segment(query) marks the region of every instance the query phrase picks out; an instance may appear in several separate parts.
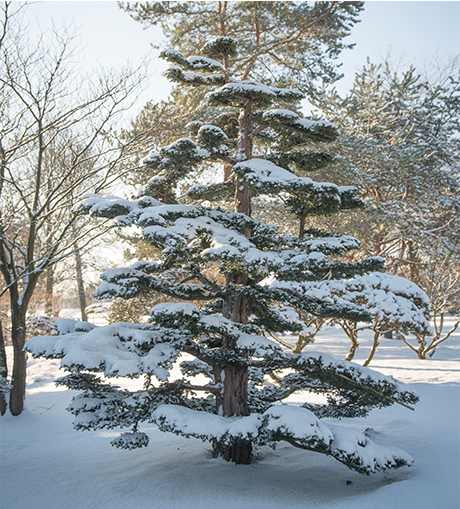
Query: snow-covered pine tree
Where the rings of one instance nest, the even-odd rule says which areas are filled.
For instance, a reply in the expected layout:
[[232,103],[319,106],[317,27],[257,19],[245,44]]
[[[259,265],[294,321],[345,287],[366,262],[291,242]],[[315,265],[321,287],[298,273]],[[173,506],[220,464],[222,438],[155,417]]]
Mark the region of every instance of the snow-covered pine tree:
[[[347,279],[339,280],[329,279],[296,283],[297,289],[308,294],[337,296],[367,309],[372,317],[372,322],[365,323],[345,318],[319,318],[309,313],[296,309],[294,314],[292,309],[283,310],[293,320],[297,321],[302,328],[296,339],[295,344],[285,341],[278,336],[273,335],[274,338],[295,353],[300,353],[314,341],[316,335],[326,323],[340,326],[352,343],[344,360],[352,361],[359,346],[358,337],[361,331],[373,331],[373,344],[369,354],[362,366],[368,366],[372,360],[382,337],[389,332],[394,333],[394,337],[405,341],[405,335],[412,334],[418,337],[433,336],[428,318],[430,314],[430,301],[426,293],[411,281],[401,277],[379,272],[375,272]],[[287,283],[278,281],[277,286]],[[432,341],[438,340],[433,337]]]
[[[338,296],[305,292],[296,282],[346,278],[382,268],[381,258],[370,258],[354,264],[328,260],[358,247],[358,241],[346,235],[307,231],[301,237],[285,234],[251,216],[251,200],[255,195],[282,193],[296,197],[291,207],[305,214],[334,212],[353,203],[351,188],[342,189],[330,183],[318,183],[289,171],[300,165],[307,167],[322,157],[305,149],[314,142],[327,142],[337,137],[337,129],[329,122],[307,120],[282,107],[303,97],[298,90],[281,88],[232,77],[226,64],[237,46],[232,38],[220,37],[205,45],[202,56],[185,56],[171,49],[162,55],[173,64],[167,72],[171,79],[195,86],[211,86],[208,101],[215,106],[219,115],[213,122],[189,125],[192,138],[182,138],[144,159],[155,174],[134,202],[114,197],[89,196],[77,210],[113,220],[118,227],[139,226],[145,239],[162,251],[158,261],[140,261],[127,268],[106,270],[97,293],[98,297],[129,297],[156,292],[184,302],[159,303],[150,310],[150,324],[118,323],[98,328],[79,323],[65,335],[32,338],[26,347],[33,355],[61,359],[61,366],[72,373],[57,382],[80,392],[70,404],[76,429],[133,428],[112,442],[116,446],[129,449],[148,445],[148,436],[138,429],[142,422],[156,423],[161,430],[212,442],[214,455],[236,463],[250,463],[253,445],[273,445],[282,440],[301,448],[329,455],[362,474],[411,464],[411,457],[400,449],[381,447],[358,432],[322,422],[319,418],[365,416],[372,408],[415,403],[418,396],[407,386],[368,369],[319,353],[309,352],[293,355],[263,333],[296,333],[300,325],[286,318],[285,308],[294,306],[318,316],[370,320],[367,310]],[[231,176],[220,183],[192,188],[184,196],[178,196],[179,184],[195,166],[206,161],[232,166]],[[297,406],[280,403],[296,391],[325,395],[325,403]],[[144,388],[134,391],[113,386],[105,380],[114,377],[138,378],[145,376]],[[234,195],[234,211],[207,206],[205,200]],[[230,117],[239,119],[235,141],[225,134],[226,123]],[[273,146],[256,155],[252,149],[259,136]],[[172,377],[173,364],[179,362],[182,376]],[[269,375],[276,371],[279,384],[269,383]],[[202,204],[190,204],[190,198]]]
[[351,346],[344,360],[352,360],[359,346],[358,337],[360,331],[369,330],[373,331],[373,344],[370,352],[363,366],[368,366],[373,358],[382,336],[387,333],[393,332],[396,339],[404,339],[404,334],[427,335],[431,334],[429,319],[430,302],[425,292],[412,282],[402,277],[377,272],[340,281],[328,280],[319,282],[309,283],[308,291],[325,291],[332,295],[337,295],[351,302],[365,307],[370,313],[372,317],[372,323],[359,323],[344,318],[331,320],[332,323],[337,323],[343,330],[351,341]]

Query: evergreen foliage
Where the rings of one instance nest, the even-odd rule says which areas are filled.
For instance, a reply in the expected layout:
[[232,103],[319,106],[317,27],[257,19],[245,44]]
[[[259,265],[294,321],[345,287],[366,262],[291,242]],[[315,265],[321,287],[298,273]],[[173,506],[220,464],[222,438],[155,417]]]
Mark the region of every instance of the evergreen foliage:
[[334,90],[325,93],[318,101],[317,105],[325,116],[339,126],[342,132],[334,147],[334,152],[341,155],[336,161],[348,170],[353,165],[357,170],[354,181],[367,205],[365,228],[361,218],[353,218],[344,226],[362,241],[366,252],[385,257],[394,274],[401,272],[417,284],[421,282],[417,274],[435,246],[441,259],[448,253],[458,252],[460,224],[459,175],[460,84],[457,65],[431,81],[422,77],[413,66],[403,72],[394,71],[389,60],[380,66],[369,62],[356,75],[352,90],[343,98]]
[[[247,80],[251,76],[258,81],[272,80],[275,75],[280,84],[289,85],[294,84],[310,96],[322,81],[332,83],[341,77],[335,63],[342,50],[354,46],[343,41],[349,34],[364,6],[364,2],[252,2],[248,1],[188,2],[163,2],[121,3],[122,8],[146,27],[153,25],[160,26],[169,45],[184,54],[205,56],[224,64],[225,69]],[[175,64],[189,70],[190,59],[186,64],[176,58]]]
[[[323,115],[340,127],[341,134],[332,147],[334,157],[334,171],[352,179],[358,190],[358,195],[367,202],[365,217],[359,212],[328,218],[328,226],[345,230],[359,239],[363,245],[363,253],[384,257],[390,272],[409,278],[424,290],[432,303],[429,319],[434,322],[435,334],[430,338],[426,332],[415,330],[419,345],[415,348],[406,336],[405,341],[423,360],[427,353],[433,354],[438,343],[450,338],[456,327],[457,319],[451,331],[445,331],[445,316],[459,317],[457,296],[460,291],[458,276],[460,265],[460,158],[460,139],[458,135],[460,127],[460,86],[457,56],[450,60],[442,59],[430,63],[428,77],[412,66],[405,70],[395,65],[390,57],[380,65],[369,62],[356,74],[353,89],[343,98],[334,89],[324,93],[318,100],[317,105]],[[318,228],[324,222],[316,216],[312,222]]]
[[[196,84],[183,95],[182,88],[174,85],[170,100],[158,103],[148,102],[139,115],[122,134],[128,139],[138,139],[138,146],[133,153],[134,160],[139,153],[156,150],[184,136],[184,127],[188,122],[208,120],[225,130],[230,139],[236,138],[238,110],[230,111],[226,108],[212,109],[204,99],[209,85],[224,84],[233,77],[248,79],[253,78],[264,83],[276,83],[282,87],[296,85],[308,98],[316,95],[322,82],[333,83],[340,78],[337,61],[341,52],[354,46],[343,41],[349,35],[363,7],[363,2],[316,2],[314,6],[307,2],[225,2],[192,2],[162,2],[120,3],[121,7],[146,28],[152,25],[160,26],[167,45],[177,49],[162,51],[163,57],[172,64],[167,73],[173,84]],[[145,185],[147,174],[141,170],[129,173],[123,178],[128,184]],[[220,71],[223,65],[225,77]],[[187,59],[182,55],[193,55]]]
[[[131,428],[112,444],[127,449],[148,445],[148,439],[138,428],[142,422],[155,422],[161,430],[212,442],[214,455],[236,463],[250,463],[253,444],[274,446],[278,441],[286,441],[297,447],[330,455],[353,469],[364,474],[411,464],[412,460],[404,451],[378,446],[362,434],[320,421],[320,417],[364,417],[372,408],[382,408],[397,402],[404,405],[415,403],[419,398],[409,387],[373,371],[320,353],[308,352],[295,355],[266,337],[266,333],[298,333],[302,328],[282,311],[288,306],[319,316],[370,322],[371,316],[366,308],[332,292],[311,290],[308,283],[346,279],[382,269],[384,261],[376,256],[348,264],[338,258],[360,246],[352,236],[307,230],[300,236],[289,235],[251,216],[251,196],[279,194],[296,197],[296,214],[328,214],[362,204],[353,201],[353,190],[299,176],[278,165],[283,161],[299,161],[299,154],[309,154],[301,164],[327,162],[322,150],[316,153],[315,146],[335,138],[339,132],[330,122],[307,120],[279,105],[300,99],[299,90],[274,87],[253,80],[230,78],[226,70],[231,55],[239,55],[237,43],[225,36],[206,43],[206,56],[222,60],[225,85],[215,85],[208,94],[209,104],[238,111],[237,142],[231,140],[223,127],[211,122],[192,126],[190,137],[180,139],[143,160],[154,174],[135,202],[113,197],[88,196],[74,211],[112,219],[113,226],[142,228],[142,237],[162,252],[159,260],[135,262],[131,267],[106,270],[96,294],[100,297],[132,298],[156,292],[171,297],[175,301],[157,304],[150,311],[150,324],[117,323],[83,332],[81,324],[65,335],[32,338],[26,347],[33,355],[61,359],[62,368],[72,372],[58,383],[82,392],[74,398],[69,408],[74,415],[76,429]],[[194,189],[195,197],[201,196],[203,203],[196,205],[178,192],[180,182],[198,165],[218,161],[232,166],[232,173],[219,191],[234,194],[234,211],[212,206],[205,198],[217,188]],[[184,74],[194,72],[191,85],[213,86],[207,81],[217,66],[197,56],[186,57],[174,50],[163,53]],[[296,391],[325,395],[325,403],[300,406],[279,404]],[[94,372],[107,377],[145,378],[144,388],[134,391],[113,386]],[[274,140],[278,159],[272,162],[269,149],[256,153],[257,139],[265,133]],[[174,380],[169,373],[179,361],[183,376]],[[266,383],[275,371],[280,382]],[[187,4],[173,4],[177,8],[188,10]]]

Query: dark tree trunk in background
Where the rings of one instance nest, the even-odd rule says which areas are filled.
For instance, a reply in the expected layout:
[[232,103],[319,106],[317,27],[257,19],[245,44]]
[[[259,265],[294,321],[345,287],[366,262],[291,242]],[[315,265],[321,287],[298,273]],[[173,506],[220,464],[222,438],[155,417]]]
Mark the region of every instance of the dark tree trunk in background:
[[300,215],[299,233],[299,238],[304,238],[305,234],[305,227],[306,217],[307,216],[303,215],[301,217]]
[[15,306],[15,309],[12,309],[12,339],[14,350],[12,381],[13,388],[10,393],[9,405],[11,414],[16,417],[21,414],[24,408],[26,384],[26,373],[27,355],[23,350],[25,344],[26,332],[25,310],[18,306]]
[[[0,377],[7,378],[8,374],[7,367],[7,362],[5,346],[3,332],[3,325],[0,317]],[[3,393],[0,393],[0,415],[4,415],[6,411],[7,406],[5,396]]]
[[46,270],[46,278],[45,301],[45,309],[44,311],[45,315],[52,317],[54,312],[53,305],[53,300],[54,278],[54,271],[52,267],[51,267]]
[[83,278],[82,265],[82,260],[80,251],[75,243],[75,264],[77,284],[77,290],[78,294],[81,317],[81,321],[89,321],[85,311],[87,304]]

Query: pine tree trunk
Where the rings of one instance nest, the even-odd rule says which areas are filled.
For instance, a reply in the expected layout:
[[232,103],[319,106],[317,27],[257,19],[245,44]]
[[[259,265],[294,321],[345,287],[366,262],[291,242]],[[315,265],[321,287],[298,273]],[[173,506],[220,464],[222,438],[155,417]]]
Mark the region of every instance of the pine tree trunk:
[[[245,366],[224,366],[224,383],[221,412],[224,417],[241,416],[249,415],[248,400],[248,368]],[[224,444],[222,442],[214,441],[213,446],[213,455],[216,459],[219,456],[228,461],[232,461],[238,465],[247,465],[251,463],[252,455],[252,446],[251,442],[243,441],[230,445]]]
[[419,359],[422,360],[426,360],[426,351],[424,350],[418,350],[417,353]]
[[213,445],[213,457],[221,457],[225,460],[234,462],[236,464],[250,464],[251,459],[252,455],[252,446],[251,442],[245,441],[239,442],[229,446],[217,441]]
[[378,331],[374,331],[374,333],[373,344],[370,352],[368,357],[364,363],[363,362],[363,367],[367,367],[369,365],[373,358],[375,354],[377,348],[379,344],[379,340],[380,334]]
[[[245,108],[241,108],[239,119],[239,133],[237,147],[237,159],[240,161],[248,160],[252,158],[252,154],[253,118],[253,107],[251,103],[248,103]],[[236,178],[235,195],[235,212],[239,212],[251,216],[251,193],[247,183],[246,179]],[[250,232],[244,233],[249,236]]]
[[[7,367],[7,362],[5,346],[4,342],[3,329],[3,325],[0,317],[0,377],[6,378],[8,374]],[[5,396],[3,393],[0,393],[0,415],[4,415],[6,411],[7,406]]]
[[344,360],[348,361],[352,361],[357,350],[359,346],[358,342],[355,338],[354,341],[352,338],[352,343],[348,352]]
[[[223,365],[224,376],[222,398],[218,401],[221,405],[218,409],[219,413],[226,417],[235,416],[245,416],[249,415],[248,399],[248,370],[247,366],[230,365]],[[249,301],[245,295],[240,295],[235,297],[234,290],[235,285],[243,285],[247,283],[248,277],[246,273],[239,273],[227,276],[227,286],[230,290],[224,300],[223,313],[225,317],[239,323],[248,323]],[[213,445],[213,453],[214,457],[221,457],[228,461],[232,461],[237,464],[250,464],[252,455],[252,443],[243,441],[232,445],[231,446],[215,441]],[[236,350],[236,345],[233,339],[223,344],[223,349]]]
[[224,163],[223,166],[223,178],[225,182],[229,180],[231,178],[232,174],[233,165],[226,163]]
[[[248,397],[248,366],[224,365],[223,369],[225,377],[223,387],[222,406],[219,410],[223,416],[249,416]],[[247,323],[250,303],[248,297],[244,295],[235,295],[235,286],[240,285],[244,287],[248,282],[248,273],[237,273],[228,275],[226,285],[229,291],[224,299],[223,312],[225,317],[239,323]],[[239,118],[238,157],[241,161],[251,159],[252,155],[252,140],[253,120],[252,113],[253,107],[251,103],[241,109]],[[237,442],[231,446],[215,441],[213,445],[213,453],[214,457],[220,456],[227,461],[232,461],[237,464],[249,464],[252,456],[252,444],[248,441]],[[251,216],[251,194],[246,180],[237,178],[235,189],[235,211]],[[236,346],[233,340],[223,344],[224,349],[236,350]],[[252,233],[247,229],[244,233],[247,237]]]
[[299,233],[299,238],[304,238],[305,234],[305,227],[306,217],[307,216],[303,215],[301,217],[300,215]]
[[[248,368],[245,366],[224,366],[224,382],[221,412],[224,417],[238,416],[249,416],[248,399]],[[213,444],[213,456],[216,457],[220,456],[227,461],[232,461],[237,464],[250,464],[252,456],[252,444],[248,441],[243,441],[230,445],[215,441]]]

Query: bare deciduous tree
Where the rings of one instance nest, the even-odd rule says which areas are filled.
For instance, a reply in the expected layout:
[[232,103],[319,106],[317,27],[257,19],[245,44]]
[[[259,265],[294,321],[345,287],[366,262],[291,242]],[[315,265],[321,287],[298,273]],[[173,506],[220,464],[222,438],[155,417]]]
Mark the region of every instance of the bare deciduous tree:
[[443,252],[437,245],[433,250],[433,255],[426,264],[426,268],[421,274],[421,282],[426,290],[431,302],[430,318],[433,325],[434,331],[432,336],[422,333],[415,334],[418,345],[414,346],[407,337],[403,338],[404,342],[418,355],[419,359],[425,359],[434,355],[437,347],[442,343],[451,338],[460,325],[460,273],[458,255],[452,252]]
[[0,129],[0,194],[1,204],[0,227],[0,269],[4,282],[0,294],[9,293],[12,327],[11,336],[14,349],[10,410],[13,415],[19,415],[23,411],[26,376],[26,357],[23,351],[26,335],[26,313],[40,277],[62,259],[74,253],[76,244],[83,249],[102,231],[92,229],[91,221],[74,215],[71,209],[89,189],[101,191],[110,187],[124,163],[130,142],[118,143],[114,130],[115,124],[130,107],[143,80],[142,71],[128,69],[118,72],[101,73],[97,77],[82,77],[75,65],[75,37],[65,30],[55,30],[32,45],[26,39],[19,11],[12,12],[11,2],[5,2],[1,8],[0,43],[0,110],[2,119]]

